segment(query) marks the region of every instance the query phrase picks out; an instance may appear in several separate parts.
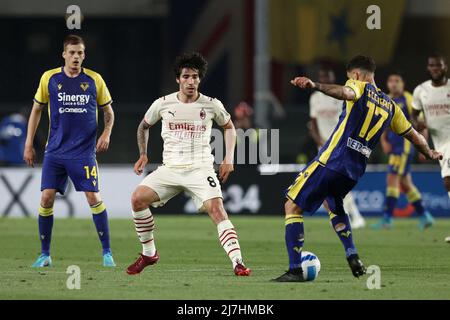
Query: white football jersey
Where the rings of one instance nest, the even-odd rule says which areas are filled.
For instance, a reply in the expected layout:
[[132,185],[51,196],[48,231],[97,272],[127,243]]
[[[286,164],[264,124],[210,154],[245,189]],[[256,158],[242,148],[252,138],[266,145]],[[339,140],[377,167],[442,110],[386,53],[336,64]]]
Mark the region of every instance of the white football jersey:
[[168,166],[212,165],[214,161],[210,146],[212,122],[213,119],[219,126],[224,126],[229,122],[231,117],[219,100],[200,94],[198,99],[194,102],[190,103],[183,103],[179,101],[177,96],[178,92],[156,99],[146,113],[144,119],[149,125],[154,125],[158,120],[162,119],[162,127],[161,134],[163,141],[163,163]]
[[334,98],[326,95],[323,92],[316,91],[311,94],[309,103],[310,109],[310,117],[316,119],[320,136],[325,141],[330,137],[338,122],[343,106],[343,101]]
[[450,141],[450,81],[445,85],[438,87],[434,87],[431,80],[429,80],[416,87],[413,93],[413,100],[412,105],[414,109],[425,112],[424,114],[435,149],[439,150],[446,143]]

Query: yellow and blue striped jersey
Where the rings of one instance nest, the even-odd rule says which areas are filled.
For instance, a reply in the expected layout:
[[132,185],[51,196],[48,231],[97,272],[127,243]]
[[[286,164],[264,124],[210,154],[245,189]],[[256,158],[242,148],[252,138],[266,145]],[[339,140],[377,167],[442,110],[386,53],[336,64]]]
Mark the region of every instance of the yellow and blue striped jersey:
[[[407,140],[400,136],[389,130],[387,132],[387,141],[391,144],[392,148],[392,154],[398,154],[396,155],[404,154],[408,154],[414,149],[411,149],[411,143]],[[403,95],[397,98],[391,97],[392,100],[397,104],[404,114],[408,121],[411,119],[412,111],[412,100],[413,98],[410,92],[405,91]]]
[[76,159],[87,158],[95,155],[95,151],[97,130],[97,115],[98,107],[103,107],[109,105],[112,101],[109,91],[102,77],[97,73],[84,67],[78,76],[72,78],[67,76],[64,72],[63,67],[59,67],[45,72],[42,76],[36,93],[33,100],[41,106],[48,106],[49,120],[49,134],[45,153],[61,159]]
[[356,94],[354,101],[344,101],[343,110],[339,118],[339,122],[327,142],[321,149],[315,160],[330,169],[338,172],[354,180],[358,180],[364,173],[366,168],[367,162],[383,131],[389,126],[393,132],[399,135],[403,135],[409,131],[412,127],[402,111],[388,95],[384,93],[373,84],[365,82],[350,79],[346,82],[345,86],[352,88]]

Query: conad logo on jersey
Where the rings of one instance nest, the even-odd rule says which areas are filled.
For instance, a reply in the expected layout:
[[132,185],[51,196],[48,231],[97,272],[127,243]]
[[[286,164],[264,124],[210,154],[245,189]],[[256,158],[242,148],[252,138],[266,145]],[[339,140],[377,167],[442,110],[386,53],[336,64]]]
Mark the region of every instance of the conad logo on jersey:
[[66,113],[86,113],[88,112],[86,108],[64,108],[63,107],[59,108],[59,114]]

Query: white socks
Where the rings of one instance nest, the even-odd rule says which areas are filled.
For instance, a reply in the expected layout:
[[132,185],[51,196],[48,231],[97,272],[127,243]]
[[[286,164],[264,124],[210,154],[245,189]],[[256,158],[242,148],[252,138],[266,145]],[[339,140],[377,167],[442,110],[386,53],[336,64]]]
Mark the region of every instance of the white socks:
[[353,197],[352,196],[351,192],[347,194],[343,200],[343,203],[344,209],[350,216],[352,220],[363,219],[359,210],[357,206]]
[[155,244],[153,236],[154,224],[154,220],[149,208],[144,210],[133,213],[134,222],[136,231],[143,248],[142,254],[146,256],[154,256],[156,252]]
[[242,257],[237,235],[233,225],[230,220],[224,220],[217,225],[218,235],[219,233],[219,239],[220,243],[229,257],[233,264],[233,269],[238,263],[243,264]]

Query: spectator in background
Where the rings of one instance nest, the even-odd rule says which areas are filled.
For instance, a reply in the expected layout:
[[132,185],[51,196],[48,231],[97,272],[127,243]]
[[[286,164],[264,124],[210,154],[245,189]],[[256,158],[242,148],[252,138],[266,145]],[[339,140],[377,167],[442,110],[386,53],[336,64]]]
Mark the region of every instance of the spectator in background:
[[[237,164],[243,164],[244,158],[241,158],[243,152],[245,149],[245,164],[256,164],[258,160],[258,151],[257,147],[258,141],[258,129],[253,127],[253,116],[254,112],[252,107],[244,101],[242,101],[236,105],[233,110],[233,120],[235,127],[237,130],[237,146],[238,150],[237,155]],[[248,148],[245,141],[248,140]],[[253,155],[250,153],[256,153]]]
[[26,109],[21,109],[20,112],[15,113],[5,116],[0,122],[0,165],[5,166],[17,166],[24,165],[23,154],[27,131]]
[[248,129],[253,127],[253,122],[252,118],[253,114],[253,108],[248,104],[244,101],[242,101],[237,105],[236,105],[233,112],[234,112],[234,119],[235,127],[238,128],[244,129]]

